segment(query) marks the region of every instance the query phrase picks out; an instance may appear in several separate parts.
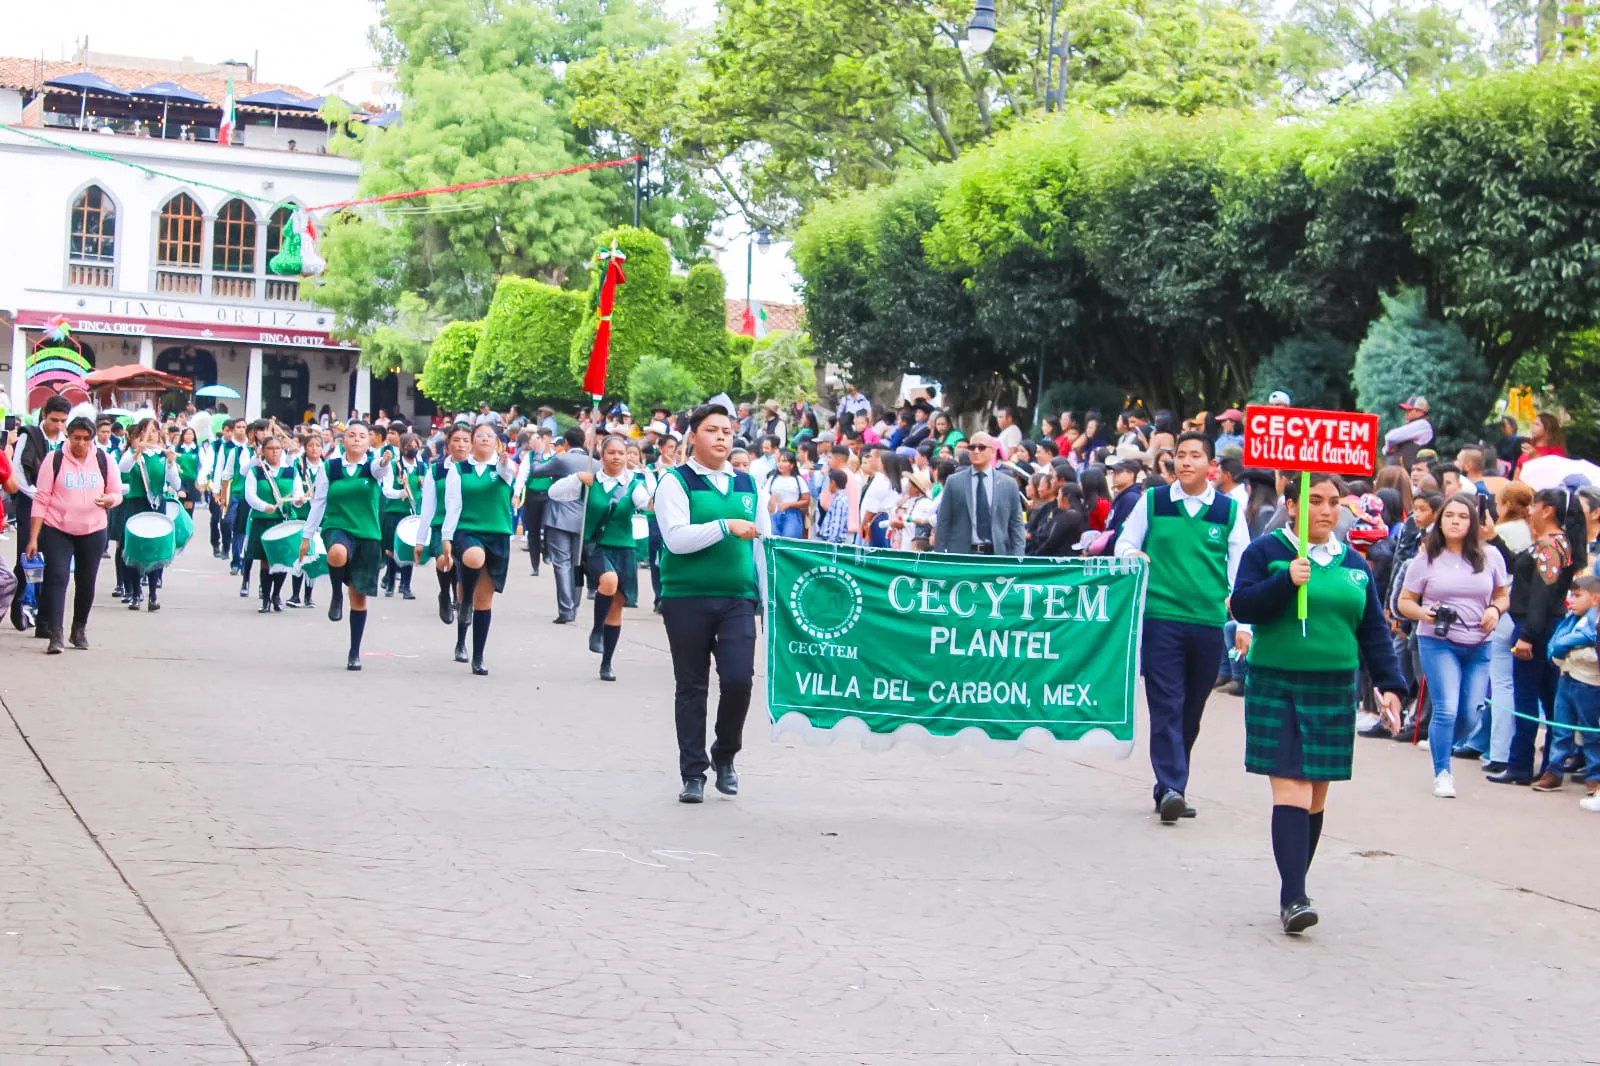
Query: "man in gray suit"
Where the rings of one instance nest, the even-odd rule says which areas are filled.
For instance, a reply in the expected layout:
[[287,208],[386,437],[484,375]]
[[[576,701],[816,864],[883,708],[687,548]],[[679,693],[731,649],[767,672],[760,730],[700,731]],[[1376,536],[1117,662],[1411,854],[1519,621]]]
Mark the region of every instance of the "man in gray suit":
[[[581,496],[576,500],[563,502],[552,499],[546,505],[543,518],[547,550],[555,580],[559,614],[553,621],[557,624],[567,624],[576,620],[579,603],[576,570],[580,555],[580,539],[583,533],[585,497]],[[585,436],[581,429],[571,428],[555,443],[556,456],[529,466],[529,476],[560,479],[568,474],[597,470],[597,463],[584,452]]]
[[1013,476],[995,470],[998,444],[995,438],[985,433],[974,434],[969,443],[970,468],[960,469],[947,480],[939,500],[933,550],[939,552],[990,554],[1002,556],[1021,556],[1025,554],[1025,526],[1021,493]]

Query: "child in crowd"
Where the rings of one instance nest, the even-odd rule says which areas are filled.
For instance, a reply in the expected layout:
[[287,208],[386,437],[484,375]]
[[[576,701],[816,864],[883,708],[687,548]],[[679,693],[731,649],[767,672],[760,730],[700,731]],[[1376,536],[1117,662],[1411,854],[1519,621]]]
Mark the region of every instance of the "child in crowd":
[[[1561,786],[1563,769],[1575,754],[1576,730],[1584,731],[1583,760],[1587,764],[1581,772],[1590,796],[1579,803],[1587,810],[1600,812],[1600,732],[1590,732],[1600,728],[1600,665],[1596,654],[1597,620],[1600,616],[1600,577],[1587,574],[1575,577],[1567,598],[1568,613],[1558,624],[1547,645],[1550,658],[1560,669],[1551,734],[1548,772],[1536,783],[1541,791],[1555,791]],[[1579,775],[1575,762],[1573,773]]]

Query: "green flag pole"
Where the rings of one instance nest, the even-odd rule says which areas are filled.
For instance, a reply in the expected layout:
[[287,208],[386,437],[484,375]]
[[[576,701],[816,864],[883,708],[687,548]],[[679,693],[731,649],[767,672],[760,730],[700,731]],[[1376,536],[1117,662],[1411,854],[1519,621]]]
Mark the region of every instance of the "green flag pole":
[[[1303,471],[1300,476],[1300,487],[1298,501],[1297,535],[1298,547],[1298,557],[1302,559],[1308,558],[1308,532],[1310,477],[1310,471]],[[1308,595],[1309,583],[1298,586],[1298,617],[1302,626],[1302,636],[1306,636],[1306,622],[1308,615]]]

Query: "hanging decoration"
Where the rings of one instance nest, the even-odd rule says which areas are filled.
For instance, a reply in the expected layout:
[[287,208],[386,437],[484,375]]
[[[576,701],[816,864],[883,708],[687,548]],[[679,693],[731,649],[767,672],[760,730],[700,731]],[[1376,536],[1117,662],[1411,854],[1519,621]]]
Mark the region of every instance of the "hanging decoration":
[[55,316],[30,354],[26,368],[27,399],[26,410],[38,410],[52,396],[61,395],[75,403],[87,402],[89,398],[86,375],[93,369],[83,355],[80,344],[72,338],[65,316]]
[[314,222],[306,211],[296,208],[292,213],[289,226],[281,236],[280,251],[269,260],[269,271],[281,276],[313,276],[322,274],[327,267],[317,248],[317,234]]

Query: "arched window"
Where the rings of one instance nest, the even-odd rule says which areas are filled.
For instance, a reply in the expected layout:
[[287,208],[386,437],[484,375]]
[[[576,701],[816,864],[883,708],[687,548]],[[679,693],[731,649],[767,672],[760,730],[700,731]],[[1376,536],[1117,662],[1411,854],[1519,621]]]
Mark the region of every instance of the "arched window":
[[235,199],[226,203],[216,217],[213,235],[213,271],[242,274],[254,274],[257,243],[255,214],[243,200]]
[[158,265],[195,269],[199,269],[201,265],[203,234],[203,215],[198,205],[187,194],[181,193],[169,200],[163,208],[160,218],[158,237]]
[[110,264],[114,262],[115,208],[110,198],[97,186],[89,186],[79,196],[72,206],[70,226],[70,257],[73,262]]
[[284,231],[289,228],[292,215],[292,207],[283,206],[274,211],[269,220],[266,233],[266,257],[269,268],[271,258],[280,252]]

